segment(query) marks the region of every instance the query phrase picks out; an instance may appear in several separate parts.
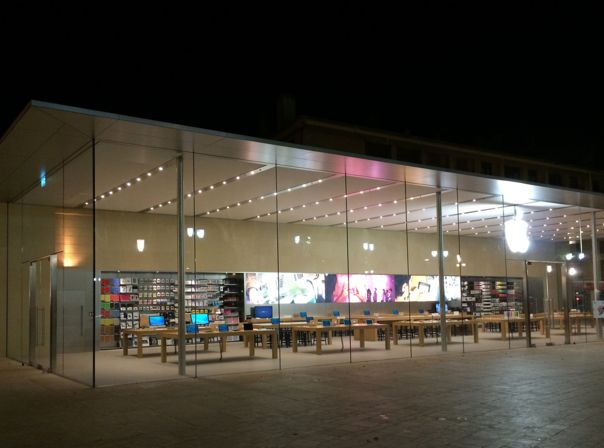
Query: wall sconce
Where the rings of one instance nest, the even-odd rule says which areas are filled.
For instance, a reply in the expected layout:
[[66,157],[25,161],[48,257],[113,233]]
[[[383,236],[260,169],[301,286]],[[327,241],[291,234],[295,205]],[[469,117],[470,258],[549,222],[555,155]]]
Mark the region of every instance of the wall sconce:
[[[431,253],[432,257],[437,257],[438,255],[438,251],[434,250],[432,250]],[[444,258],[448,257],[448,253],[450,253],[446,250],[444,251],[443,252],[443,256]]]
[[194,233],[194,229],[191,227],[189,227],[185,230],[187,231],[187,235],[188,237],[192,237]]
[[145,240],[143,239],[137,239],[137,249],[139,252],[143,252],[145,247]]
[[205,235],[205,230],[203,229],[197,229],[196,234],[198,239],[203,239]]
[[374,251],[374,243],[372,243],[364,242],[362,246],[364,250],[369,251]]
[[551,265],[547,265],[546,268],[547,272],[550,273],[554,270],[553,269]]
[[299,244],[300,242],[300,235],[295,235],[294,238],[294,242],[295,244]]

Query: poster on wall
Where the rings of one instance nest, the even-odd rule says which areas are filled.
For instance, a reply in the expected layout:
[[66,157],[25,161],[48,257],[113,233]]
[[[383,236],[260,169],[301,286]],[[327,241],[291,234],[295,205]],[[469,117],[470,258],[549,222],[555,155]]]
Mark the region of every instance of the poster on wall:
[[264,273],[245,273],[244,277],[245,289],[245,298],[246,302],[252,305],[287,304],[298,304],[321,303],[325,302],[325,275],[314,273],[280,273],[279,276],[275,273]]
[[600,319],[604,319],[604,300],[594,300],[593,303],[593,314],[594,318]]

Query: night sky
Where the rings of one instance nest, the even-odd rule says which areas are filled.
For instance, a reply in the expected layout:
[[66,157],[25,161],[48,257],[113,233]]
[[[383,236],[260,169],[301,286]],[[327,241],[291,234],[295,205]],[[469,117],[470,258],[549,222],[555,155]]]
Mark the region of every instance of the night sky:
[[139,89],[120,91],[75,94],[53,89],[5,92],[1,98],[0,134],[4,132],[30,98],[104,111],[253,136],[270,138],[278,132],[277,107],[280,98],[287,95],[295,100],[297,116],[309,116],[347,124],[446,142],[456,143],[497,153],[523,156],[559,164],[604,170],[604,108],[593,98],[572,90],[526,89],[519,93],[491,86],[470,91],[466,89],[383,89],[368,93],[357,93],[352,91],[324,92],[293,92],[259,91],[253,94],[222,89],[210,90],[182,89],[182,92]]

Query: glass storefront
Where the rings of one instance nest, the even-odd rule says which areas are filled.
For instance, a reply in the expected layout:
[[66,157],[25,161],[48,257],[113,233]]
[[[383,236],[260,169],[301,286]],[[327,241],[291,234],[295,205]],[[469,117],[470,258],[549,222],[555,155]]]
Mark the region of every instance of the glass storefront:
[[[604,225],[604,214],[598,210],[545,201],[459,187],[436,176],[418,176],[417,168],[267,144],[165,126],[115,121],[77,153],[8,205],[8,356],[91,385],[105,385],[177,378],[181,373],[191,377],[436,355],[585,342],[598,341],[598,323],[593,317],[594,297],[592,233]],[[524,219],[531,242],[526,253],[513,253],[506,241],[513,230],[507,222]]]

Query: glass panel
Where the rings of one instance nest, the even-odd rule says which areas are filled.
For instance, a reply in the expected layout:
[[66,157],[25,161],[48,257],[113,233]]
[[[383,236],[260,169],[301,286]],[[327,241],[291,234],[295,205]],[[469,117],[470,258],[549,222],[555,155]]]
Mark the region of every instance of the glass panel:
[[350,298],[357,296],[350,304],[352,322],[356,322],[359,327],[355,330],[352,345],[352,361],[363,361],[393,358],[409,357],[411,334],[408,326],[400,323],[409,320],[409,303],[408,290],[409,280],[405,215],[405,186],[403,182],[384,179],[372,179],[348,176],[347,183],[349,282]]
[[57,214],[57,218],[62,219],[62,251],[58,258],[57,289],[58,293],[57,318],[61,323],[57,322],[57,352],[58,358],[62,355],[63,375],[87,383],[91,382],[93,364],[94,324],[94,310],[93,231],[93,213],[89,208],[82,208],[81,205],[92,197],[93,185],[93,152],[91,147],[64,166],[64,199],[62,212]]
[[177,238],[176,202],[177,192],[177,152],[114,142],[101,142],[96,144],[95,171],[95,198],[90,198],[84,208],[88,210],[95,199],[95,261],[97,282],[96,297],[97,316],[96,325],[97,348],[96,359],[96,375],[97,385],[117,384],[174,378],[179,374],[172,344],[168,348],[168,362],[162,362],[161,350],[162,332],[173,331],[179,316],[176,304]]
[[274,165],[250,160],[240,160],[196,154],[194,166],[195,189],[187,190],[186,209],[188,234],[195,243],[187,248],[194,248],[194,275],[200,295],[191,316],[199,315],[201,320],[193,322],[199,335],[194,358],[187,358],[195,367],[195,376],[201,376],[279,368],[277,330],[270,319],[279,317],[279,299],[276,211],[276,171]]
[[[282,367],[296,367],[329,363],[350,362],[350,344],[354,340],[350,327],[350,303],[348,299],[353,295],[348,285],[346,237],[346,180],[341,174],[279,166],[277,172],[277,191],[279,250],[279,302]],[[359,295],[354,295],[356,301]]]
[[412,356],[419,356],[442,353],[441,342],[440,321],[436,312],[436,305],[439,294],[438,244],[438,235],[436,231],[436,188],[428,186],[407,184],[406,193],[409,263],[409,298],[412,339]]

